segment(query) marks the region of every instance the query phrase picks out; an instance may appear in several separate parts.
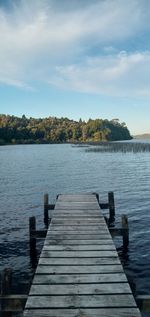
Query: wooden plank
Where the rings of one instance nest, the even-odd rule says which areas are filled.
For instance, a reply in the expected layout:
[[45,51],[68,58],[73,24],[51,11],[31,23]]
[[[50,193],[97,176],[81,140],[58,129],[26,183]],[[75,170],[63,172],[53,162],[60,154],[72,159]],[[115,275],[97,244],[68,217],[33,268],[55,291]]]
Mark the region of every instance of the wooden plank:
[[46,284],[44,285],[51,284],[88,284],[95,283],[93,284],[100,283],[115,283],[119,282],[122,283],[127,282],[127,279],[124,273],[113,273],[107,274],[103,273],[105,274],[81,274],[77,275],[71,274],[68,275],[64,274],[53,275],[35,274],[33,281],[33,284]]
[[85,239],[87,240],[79,240],[75,239],[69,240],[63,239],[65,240],[61,239],[46,239],[44,244],[45,246],[50,245],[59,245],[57,246],[62,245],[62,246],[71,245],[85,245],[89,246],[94,244],[95,246],[100,245],[114,245],[112,240],[109,238],[110,239],[107,239],[103,240],[105,239],[99,240],[101,239],[96,240],[92,239],[92,240]]
[[84,209],[80,207],[80,209],[73,208],[69,208],[69,207],[65,209],[60,208],[60,210],[58,207],[57,205],[57,209],[54,209],[54,213],[55,215],[58,214],[60,215],[64,213],[71,214],[82,214],[87,216],[90,215],[99,215],[102,219],[103,217],[101,213],[100,209],[96,208],[97,209],[92,208],[94,209],[88,208],[84,208]]
[[118,255],[116,251],[43,251],[42,254],[44,254],[45,257],[50,258],[54,257],[57,258],[62,258],[60,257],[67,258],[69,257],[74,258],[89,258],[96,257],[94,258],[109,257],[118,257]]
[[75,223],[74,225],[69,223],[69,219],[70,221],[71,217],[65,217],[63,223],[64,224],[56,224],[52,222],[51,223],[48,229],[49,230],[51,230],[53,228],[59,229],[60,227],[60,231],[61,230],[65,228],[66,230],[70,228],[69,227],[74,229],[75,230],[79,228],[82,229],[86,230],[86,228],[87,226],[87,229],[92,230],[92,228],[93,228],[97,229],[96,228],[100,230],[104,229],[108,229],[106,230],[109,231],[107,226],[105,222],[98,221],[98,223],[96,218],[96,222],[92,223],[87,223],[83,224],[79,223],[81,224]]
[[[57,211],[54,210],[53,217],[52,221],[55,220],[59,221],[64,220],[64,216],[68,216],[69,219],[65,219],[65,220],[72,221],[80,221],[80,220],[84,222],[89,221],[95,221],[95,222],[99,220],[101,222],[105,223],[104,217],[103,217],[101,213],[98,212],[93,210],[94,211],[86,211],[88,212],[81,210],[83,211],[79,211],[77,210],[73,212],[71,211],[67,212],[67,210],[63,210]],[[72,220],[71,216],[74,217]],[[59,219],[58,217],[59,215]],[[86,215],[86,219],[85,217]]]
[[66,214],[53,214],[53,218],[52,219],[60,220],[58,219],[69,220],[67,221],[72,220],[84,220],[88,218],[86,217],[89,217],[96,221],[99,219],[101,219],[101,218],[98,214],[93,216],[92,214],[87,214],[89,215],[85,214],[69,214],[69,215],[65,213]]
[[[82,251],[100,251],[109,250],[116,251],[116,250],[115,246],[111,243],[112,244],[97,245],[93,244],[95,245],[70,245],[66,246],[62,245],[50,245],[44,244],[43,252],[44,251]],[[41,255],[42,257],[42,252]]]
[[56,206],[60,206],[59,205],[62,207],[63,206],[78,206],[82,209],[83,206],[87,206],[85,207],[90,208],[92,206],[96,206],[97,209],[97,206],[100,210],[100,207],[98,201],[96,200],[93,201],[89,200],[88,201],[82,200],[79,201],[75,199],[71,199],[71,200],[68,201],[68,200],[63,201],[65,200],[59,201],[58,199],[56,202]]
[[[18,312],[22,312],[25,305],[27,299],[27,295],[23,295],[19,294],[19,295],[14,294],[12,295],[8,294],[2,295],[1,293],[0,298],[0,315],[1,317],[5,317],[18,316],[17,313]],[[12,312],[14,312],[17,314],[12,314]],[[10,313],[11,311],[11,315]]]
[[109,265],[120,264],[120,261],[118,257],[112,257],[94,258],[59,258],[49,258],[45,257],[45,254],[47,254],[43,251],[41,256],[39,260],[39,264],[42,265],[60,265],[58,266],[67,265],[88,265]]
[[[42,317],[69,317],[141,317],[141,315],[138,309],[136,308],[98,308],[86,309],[82,308],[74,309],[41,309],[41,308],[37,310],[34,310],[34,317]],[[24,312],[24,316],[27,317],[33,317],[33,310],[27,309]]]
[[74,201],[77,202],[96,202],[97,200],[95,195],[77,195],[73,194],[75,195],[59,195],[58,200],[60,202],[67,202],[65,201],[70,202]]
[[83,219],[79,220],[77,219],[71,220],[73,219],[55,218],[53,216],[51,223],[51,225],[62,225],[79,226],[88,226],[86,225],[90,226],[99,225],[99,226],[101,225],[105,225],[105,221],[102,217],[100,221],[96,220],[98,219],[90,218]]
[[125,294],[118,294],[116,295],[79,295],[49,296],[30,296],[29,294],[28,300],[26,306],[26,308],[58,308],[78,308],[80,307],[85,308],[90,307],[88,308],[105,307],[128,307],[126,308],[132,307],[130,308],[136,307],[136,304],[132,295]]
[[111,234],[110,234],[109,230],[94,231],[94,230],[89,232],[88,230],[83,231],[82,229],[82,231],[78,231],[74,230],[74,231],[69,230],[67,231],[68,230],[57,231],[53,230],[53,229],[51,226],[52,229],[47,231],[47,237],[54,235],[61,235],[62,237],[66,235],[71,236],[80,236],[84,238],[84,236],[88,236],[89,233],[89,237],[92,236],[98,236],[99,239],[101,235],[102,236],[105,235],[105,237],[111,238]]
[[108,284],[102,283],[104,284],[72,284],[74,285],[69,284],[63,285],[60,284],[56,285],[39,285],[33,285],[31,286],[30,295],[58,295],[85,295],[90,294],[94,295],[109,294],[131,294],[131,290],[128,284],[129,283],[106,283]]
[[105,234],[106,236],[109,232],[105,227],[103,230],[103,228],[100,230],[89,230],[91,231],[84,229],[86,230],[82,229],[82,230],[79,228],[72,230],[74,229],[66,230],[68,229],[60,230],[54,230],[52,227],[51,230],[48,230],[48,235],[49,233],[52,234],[63,234],[61,235],[66,234],[70,235],[72,234],[76,235],[80,234],[81,236],[82,234],[86,235],[84,234],[88,235],[89,231],[92,236],[92,234],[96,235],[97,233],[97,235],[102,234],[100,235]]
[[57,215],[57,213],[61,214],[66,213],[71,214],[69,213],[76,214],[76,213],[79,214],[83,213],[83,214],[87,213],[87,215],[90,214],[96,214],[100,216],[102,219],[102,214],[100,209],[96,208],[90,209],[92,208],[81,208],[80,206],[80,209],[76,209],[75,207],[74,210],[72,205],[72,208],[69,208],[69,207],[65,209],[60,208],[60,210],[57,205],[57,209],[54,209],[54,213],[56,213]]
[[82,203],[82,207],[80,203],[72,203],[66,204],[68,203],[61,204],[63,203],[57,203],[55,207],[55,210],[79,210],[77,211],[81,210],[85,210],[89,209],[91,210],[95,210],[99,211],[100,209],[99,210],[99,206],[100,205],[91,203],[83,204]]
[[51,225],[48,230],[49,231],[77,231],[75,232],[82,231],[96,231],[100,232],[101,231],[108,232],[108,228],[105,226],[103,225],[105,224],[99,225],[94,225],[80,226],[82,225],[78,226],[65,225],[67,224],[63,225],[65,226],[59,225]]
[[53,213],[53,218],[51,219],[60,220],[75,220],[75,221],[78,220],[83,220],[83,221],[87,219],[88,218],[93,219],[95,221],[102,219],[102,217],[97,214],[87,213],[89,214],[81,213],[66,213],[66,210],[65,213]]
[[89,274],[108,273],[122,273],[123,271],[122,265],[121,264],[115,265],[94,265],[88,266],[66,265],[65,266],[41,265],[39,264],[36,271],[37,274]]
[[91,225],[95,225],[93,224],[97,225],[106,226],[106,223],[104,219],[105,218],[99,217],[95,219],[92,214],[92,218],[88,218],[88,215],[87,217],[82,219],[80,216],[79,220],[77,217],[73,219],[69,216],[66,220],[66,218],[61,218],[61,216],[60,214],[58,219],[58,217],[53,217],[51,224],[51,225],[54,224],[57,226],[58,225],[65,225],[63,224],[68,225],[77,226],[82,225],[80,226]]
[[150,295],[149,295],[143,294],[145,295],[137,295],[136,297],[136,301],[138,306],[143,313],[147,313],[145,312],[149,313],[150,311]]
[[75,234],[70,234],[72,233],[64,234],[56,233],[54,234],[48,233],[46,239],[48,240],[55,239],[53,240],[60,239],[65,240],[69,239],[74,240],[74,239],[77,240],[93,240],[91,239],[95,240],[102,239],[100,240],[105,239],[103,240],[108,239],[106,240],[110,239],[111,241],[111,236],[107,234],[78,234],[79,235]]
[[61,205],[60,206],[62,207],[63,206],[71,207],[69,206],[78,206],[82,209],[83,206],[87,206],[85,207],[90,208],[91,206],[95,206],[95,207],[100,209],[100,208],[99,204],[97,200],[93,201],[82,201],[84,200],[79,201],[73,200],[69,201],[65,200],[67,201],[61,201],[57,200],[56,205],[57,206]]

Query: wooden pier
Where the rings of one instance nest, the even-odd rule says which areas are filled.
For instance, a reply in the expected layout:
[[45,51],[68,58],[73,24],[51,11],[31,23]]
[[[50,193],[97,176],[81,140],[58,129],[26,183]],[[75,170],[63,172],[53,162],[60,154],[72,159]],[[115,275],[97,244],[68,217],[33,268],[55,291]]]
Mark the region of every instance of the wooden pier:
[[83,194],[79,195],[59,195],[55,207],[51,221],[47,233],[44,245],[35,274],[25,308],[24,313],[24,317],[99,317],[137,317],[141,316],[136,304],[112,239],[99,205],[96,195],[92,194]]

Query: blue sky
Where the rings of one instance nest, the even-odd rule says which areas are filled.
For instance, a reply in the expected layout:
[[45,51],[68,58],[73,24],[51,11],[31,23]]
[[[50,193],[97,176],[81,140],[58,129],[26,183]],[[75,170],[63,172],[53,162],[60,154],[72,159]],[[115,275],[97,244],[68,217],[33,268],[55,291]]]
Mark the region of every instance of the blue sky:
[[111,119],[119,118],[121,122],[125,121],[132,134],[150,132],[150,36],[150,0],[144,0],[70,0],[0,0],[0,113],[11,114],[20,116],[24,114],[29,117],[64,116],[74,119],[103,118]]

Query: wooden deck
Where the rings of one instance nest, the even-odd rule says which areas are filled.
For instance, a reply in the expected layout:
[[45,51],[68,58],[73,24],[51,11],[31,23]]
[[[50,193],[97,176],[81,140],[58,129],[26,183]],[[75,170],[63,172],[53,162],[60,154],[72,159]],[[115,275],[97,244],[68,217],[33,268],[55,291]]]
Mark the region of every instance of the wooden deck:
[[91,194],[82,194],[80,195],[59,195],[54,211],[51,223],[48,230],[44,245],[30,291],[24,312],[24,317],[99,317],[137,317],[141,316],[134,299],[125,275],[113,242],[95,195]]

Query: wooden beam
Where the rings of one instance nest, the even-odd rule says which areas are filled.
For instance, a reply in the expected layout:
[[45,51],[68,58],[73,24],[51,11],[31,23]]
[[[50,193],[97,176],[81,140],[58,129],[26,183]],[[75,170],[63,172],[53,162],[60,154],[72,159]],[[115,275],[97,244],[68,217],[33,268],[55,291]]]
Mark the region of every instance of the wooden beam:
[[99,201],[99,194],[95,192],[91,193],[96,196],[98,203]]
[[30,217],[29,220],[29,239],[30,251],[30,255],[31,261],[33,268],[36,268],[37,262],[37,257],[36,242],[36,237],[32,235],[32,232],[36,231],[36,218],[34,217]]
[[39,238],[45,238],[47,233],[47,230],[45,229],[41,230],[31,230],[31,237],[36,238],[34,239]]
[[103,209],[108,209],[109,208],[109,204],[107,203],[100,203],[100,208]]
[[24,308],[26,301],[28,297],[27,295],[18,295],[14,294],[16,295],[1,295],[0,298],[1,308],[1,312],[22,312]]
[[121,236],[123,236],[125,233],[127,229],[125,228],[119,227],[115,228],[117,227],[109,227],[109,231],[110,231],[112,237]]
[[46,194],[48,193],[44,194],[44,223],[47,228],[48,226],[48,194]]
[[114,193],[112,192],[108,192],[108,198],[109,212],[109,221],[110,223],[114,222],[115,218],[115,208],[114,197]]
[[122,215],[121,219],[122,223],[122,229],[124,229],[123,232],[123,246],[125,250],[128,248],[129,242],[129,230],[128,223],[128,219],[126,215]]
[[55,204],[48,204],[47,206],[48,210],[54,210],[55,206]]
[[[3,297],[7,296],[11,293],[12,277],[12,272],[11,268],[5,268],[1,274],[1,296]],[[0,298],[0,311],[4,311],[3,310],[5,306],[5,305],[4,301]],[[9,313],[8,311],[7,316],[5,315],[7,314],[2,313],[2,317],[6,317],[11,317],[11,313]]]
[[136,297],[136,301],[138,306],[140,310],[140,311],[145,312],[150,312],[150,295],[139,295],[137,296]]
[[36,218],[34,217],[30,217],[29,220],[29,230],[30,246],[30,250],[31,252],[35,250],[36,248],[36,238],[32,235],[33,234],[31,233],[36,231]]
[[1,295],[3,295],[10,294],[11,290],[12,278],[12,272],[11,268],[5,268],[1,274]]

